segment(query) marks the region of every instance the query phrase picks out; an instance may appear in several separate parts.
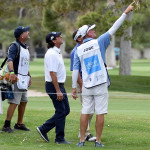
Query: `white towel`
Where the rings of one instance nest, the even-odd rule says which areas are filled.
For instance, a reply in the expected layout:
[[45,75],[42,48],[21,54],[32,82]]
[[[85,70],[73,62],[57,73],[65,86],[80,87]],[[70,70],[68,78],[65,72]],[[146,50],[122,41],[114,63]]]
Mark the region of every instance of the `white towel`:
[[1,90],[0,93],[0,114],[3,114],[3,110],[2,101],[1,94]]

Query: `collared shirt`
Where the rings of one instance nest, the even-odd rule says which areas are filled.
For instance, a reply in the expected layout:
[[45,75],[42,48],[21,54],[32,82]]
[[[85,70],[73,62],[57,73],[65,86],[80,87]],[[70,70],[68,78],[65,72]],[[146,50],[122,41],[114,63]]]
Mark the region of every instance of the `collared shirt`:
[[55,72],[56,74],[57,79],[58,83],[64,83],[66,79],[66,71],[64,63],[62,56],[61,52],[60,54],[60,49],[58,49],[58,48],[54,46],[53,48],[48,49],[48,50],[45,55],[44,61],[45,67],[45,81],[50,82],[52,82],[52,79],[50,75],[50,72]]
[[[100,50],[102,57],[102,58],[105,64],[105,56],[106,50],[108,46],[110,43],[110,36],[108,32],[105,33],[101,35],[101,36],[97,38],[100,49]],[[79,58],[77,54],[77,52],[75,52],[74,59],[73,70],[79,70],[80,66],[80,62]],[[84,43],[90,40],[92,40],[92,38],[86,38],[88,39],[84,39],[83,42]]]

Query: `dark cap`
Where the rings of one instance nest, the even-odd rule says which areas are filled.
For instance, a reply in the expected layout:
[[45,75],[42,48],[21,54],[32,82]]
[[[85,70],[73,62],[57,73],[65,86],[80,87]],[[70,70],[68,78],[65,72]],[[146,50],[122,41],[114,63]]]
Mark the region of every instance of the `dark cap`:
[[30,27],[29,26],[27,27],[20,26],[18,27],[14,30],[14,34],[15,38],[19,38],[22,33],[28,31],[29,31]]
[[59,37],[61,34],[61,32],[51,32],[47,34],[46,39],[46,43],[48,43],[55,39],[57,38],[55,37]]

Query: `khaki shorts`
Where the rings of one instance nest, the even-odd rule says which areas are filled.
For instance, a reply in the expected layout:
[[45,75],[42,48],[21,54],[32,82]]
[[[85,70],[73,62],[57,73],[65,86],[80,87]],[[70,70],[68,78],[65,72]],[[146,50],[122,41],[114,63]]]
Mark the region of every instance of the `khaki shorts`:
[[8,99],[8,103],[11,103],[19,105],[21,101],[22,102],[28,102],[27,91],[26,90],[22,90],[18,89],[17,84],[14,84],[14,89],[12,86],[14,97],[14,99]]
[[82,89],[82,114],[94,114],[92,113],[96,112],[96,114],[106,114],[108,111],[108,88],[107,83],[100,85],[90,88],[88,88],[88,89],[83,86]]

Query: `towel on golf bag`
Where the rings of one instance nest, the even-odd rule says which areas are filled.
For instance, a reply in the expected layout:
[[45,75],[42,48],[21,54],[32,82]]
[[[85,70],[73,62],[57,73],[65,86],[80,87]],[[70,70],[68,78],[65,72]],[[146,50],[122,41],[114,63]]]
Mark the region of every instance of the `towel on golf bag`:
[[0,114],[3,114],[3,110],[2,101],[1,94],[1,90],[0,93]]

